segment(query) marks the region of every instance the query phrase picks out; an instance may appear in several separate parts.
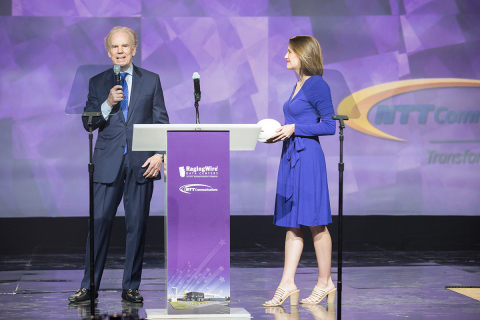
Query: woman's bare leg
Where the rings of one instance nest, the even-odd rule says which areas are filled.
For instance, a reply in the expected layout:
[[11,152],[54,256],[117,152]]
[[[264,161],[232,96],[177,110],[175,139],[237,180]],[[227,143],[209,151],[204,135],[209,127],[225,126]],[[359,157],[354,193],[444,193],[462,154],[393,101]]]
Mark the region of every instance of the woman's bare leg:
[[335,288],[335,286],[331,278],[331,264],[332,246],[332,242],[331,237],[326,226],[317,226],[313,227],[310,227],[312,234],[318,265],[318,278],[316,286],[320,289],[327,292]]
[[[294,280],[295,275],[303,248],[304,241],[303,240],[303,233],[302,229],[298,228],[287,228],[285,244],[285,258],[284,269],[281,281],[279,287],[283,288],[288,292],[292,292],[297,290]],[[265,303],[270,304],[271,300]]]

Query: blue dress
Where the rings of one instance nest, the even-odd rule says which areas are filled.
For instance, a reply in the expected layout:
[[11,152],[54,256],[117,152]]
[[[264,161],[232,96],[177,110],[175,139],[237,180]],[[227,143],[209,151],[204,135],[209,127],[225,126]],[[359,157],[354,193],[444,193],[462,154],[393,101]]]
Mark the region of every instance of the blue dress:
[[326,171],[325,157],[318,138],[319,135],[335,135],[335,122],[331,117],[334,113],[329,86],[321,76],[315,75],[306,80],[299,92],[292,98],[295,87],[289,100],[284,104],[283,109],[285,117],[285,124],[295,124],[295,132],[290,138],[284,140],[278,175],[277,184],[274,223],[279,226],[300,228],[300,225],[311,226],[326,225],[332,222]]

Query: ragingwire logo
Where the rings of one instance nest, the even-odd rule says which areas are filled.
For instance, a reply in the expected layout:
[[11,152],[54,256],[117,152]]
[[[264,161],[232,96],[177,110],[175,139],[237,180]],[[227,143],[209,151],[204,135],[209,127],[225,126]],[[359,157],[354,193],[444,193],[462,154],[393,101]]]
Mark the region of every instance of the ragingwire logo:
[[185,172],[185,168],[186,167],[182,166],[180,168],[179,166],[179,171],[180,177],[185,177],[186,171]]

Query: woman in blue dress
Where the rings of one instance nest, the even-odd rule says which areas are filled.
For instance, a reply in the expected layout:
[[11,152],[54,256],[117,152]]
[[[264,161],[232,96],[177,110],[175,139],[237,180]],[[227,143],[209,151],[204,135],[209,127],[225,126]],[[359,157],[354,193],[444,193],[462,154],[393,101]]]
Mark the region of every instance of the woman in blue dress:
[[285,125],[278,129],[269,142],[283,141],[283,145],[277,183],[274,223],[279,226],[286,227],[285,260],[283,276],[272,300],[265,302],[264,306],[280,306],[289,296],[291,305],[298,305],[299,291],[294,281],[295,274],[303,248],[304,238],[301,226],[308,226],[312,233],[318,265],[318,280],[310,296],[299,303],[316,304],[328,295],[327,303],[334,303],[336,289],[331,277],[331,263],[332,241],[326,225],[332,222],[327,181],[325,159],[318,136],[335,134],[335,121],[330,117],[334,114],[329,87],[322,77],[323,67],[321,48],[316,39],[310,36],[297,36],[290,39],[286,56],[287,68],[295,71],[299,79],[295,86],[289,99],[284,105]]

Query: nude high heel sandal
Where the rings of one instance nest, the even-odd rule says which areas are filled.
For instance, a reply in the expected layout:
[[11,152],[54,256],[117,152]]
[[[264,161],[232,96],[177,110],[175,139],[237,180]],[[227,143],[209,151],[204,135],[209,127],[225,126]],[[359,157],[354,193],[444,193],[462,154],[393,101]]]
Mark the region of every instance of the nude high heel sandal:
[[298,305],[299,295],[300,290],[297,290],[289,293],[284,289],[280,287],[278,287],[275,293],[273,298],[269,301],[267,301],[272,303],[270,304],[263,304],[264,307],[271,307],[278,306],[282,305],[285,300],[289,297],[290,297],[290,304],[293,305]]
[[318,288],[315,286],[310,296],[299,303],[304,304],[317,304],[321,302],[326,295],[327,297],[327,304],[334,304],[336,292],[336,288],[333,289],[327,292]]

